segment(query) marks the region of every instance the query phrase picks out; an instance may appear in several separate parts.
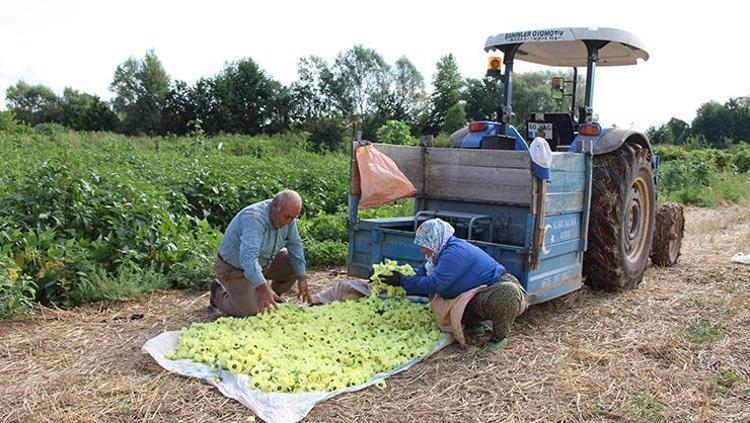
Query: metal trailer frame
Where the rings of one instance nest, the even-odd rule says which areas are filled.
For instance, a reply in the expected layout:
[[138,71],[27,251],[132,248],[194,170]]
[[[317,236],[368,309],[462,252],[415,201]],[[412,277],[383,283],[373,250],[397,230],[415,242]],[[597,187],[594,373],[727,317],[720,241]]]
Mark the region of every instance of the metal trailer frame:
[[[417,189],[413,215],[393,218],[360,219],[358,215],[359,195],[350,191],[349,202],[350,232],[347,273],[352,276],[367,278],[371,265],[387,258],[418,266],[425,260],[414,242],[415,228],[422,216],[437,216],[469,225],[463,233],[459,230],[457,235],[469,241],[488,253],[519,279],[529,295],[529,303],[539,303],[579,289],[582,285],[582,262],[586,244],[591,186],[591,151],[589,142],[587,151],[554,153],[550,184],[535,177],[531,169],[531,161],[527,151],[451,149],[373,144],[377,149],[392,158]],[[475,177],[482,177],[486,184],[476,185]],[[358,165],[353,155],[352,166]],[[489,226],[480,222],[489,221]]]

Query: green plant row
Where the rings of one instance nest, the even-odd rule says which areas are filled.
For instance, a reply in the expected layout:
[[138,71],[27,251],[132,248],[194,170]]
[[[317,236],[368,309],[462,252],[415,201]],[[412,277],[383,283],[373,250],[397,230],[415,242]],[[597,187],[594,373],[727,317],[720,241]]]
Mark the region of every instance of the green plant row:
[[654,146],[654,151],[660,158],[662,163],[673,162],[691,162],[702,161],[712,165],[719,171],[742,173],[750,172],[750,145],[744,143],[740,143],[728,149],[704,148],[698,149],[694,149],[671,145],[658,145]]
[[[0,271],[0,317],[7,317],[27,309],[34,301],[61,306],[70,306],[96,300],[121,298],[166,287],[205,289],[212,278],[214,257],[223,230],[237,211],[249,204],[266,199],[285,187],[301,192],[305,204],[299,225],[310,267],[345,264],[348,240],[346,209],[349,157],[342,153],[312,153],[305,133],[260,137],[223,135],[207,138],[200,132],[191,137],[129,137],[103,132],[71,132],[53,124],[36,128],[6,125],[0,132]],[[744,150],[687,150],[671,146],[659,146],[656,151],[662,158],[659,188],[660,199],[709,206],[724,201],[736,201],[748,192],[748,152]],[[388,217],[411,214],[414,202],[405,200],[390,206],[363,212],[360,217]],[[389,136],[406,138],[396,123],[391,125]]]
[[750,148],[744,145],[739,145],[727,150],[709,149],[690,149],[674,146],[662,145],[655,147],[655,152],[660,158],[658,193],[660,202],[669,201],[706,207],[712,207],[725,202],[737,202],[742,198],[750,196]]
[[346,203],[348,157],[341,154],[316,154],[306,150],[304,136],[261,138],[226,136],[211,138],[128,138],[107,133],[77,133],[55,129],[0,132],[0,170],[0,317],[7,317],[29,306],[33,300],[65,307],[94,300],[133,295],[165,287],[205,289],[212,278],[214,257],[223,230],[237,211],[249,204],[266,199],[285,187],[300,191],[305,201],[301,225],[310,266],[341,264],[345,260],[347,236],[345,217],[339,206]]

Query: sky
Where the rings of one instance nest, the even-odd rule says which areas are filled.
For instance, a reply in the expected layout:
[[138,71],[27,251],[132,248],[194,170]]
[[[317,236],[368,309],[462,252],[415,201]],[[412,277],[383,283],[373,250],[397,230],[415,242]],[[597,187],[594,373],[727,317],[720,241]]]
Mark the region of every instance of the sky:
[[[723,103],[731,97],[750,95],[750,37],[747,16],[737,0],[714,0],[709,2],[620,0],[578,1],[470,1],[455,2],[425,1],[295,1],[291,0],[253,1],[168,1],[0,0],[0,109],[5,109],[5,90],[20,80],[47,86],[60,95],[66,86],[110,100],[109,86],[116,66],[132,56],[141,58],[153,48],[171,78],[191,82],[218,74],[227,62],[250,57],[273,78],[287,85],[296,80],[297,61],[303,56],[318,55],[332,64],[337,54],[359,44],[379,52],[390,65],[405,55],[423,75],[429,89],[439,57],[452,52],[464,77],[481,78],[489,55],[482,50],[488,36],[500,33],[562,27],[613,27],[634,33],[645,45],[651,59],[634,66],[598,68],[596,78],[593,107],[602,124],[643,130],[676,117],[691,123],[699,106],[711,100]],[[546,68],[516,61],[514,71],[534,71]]]

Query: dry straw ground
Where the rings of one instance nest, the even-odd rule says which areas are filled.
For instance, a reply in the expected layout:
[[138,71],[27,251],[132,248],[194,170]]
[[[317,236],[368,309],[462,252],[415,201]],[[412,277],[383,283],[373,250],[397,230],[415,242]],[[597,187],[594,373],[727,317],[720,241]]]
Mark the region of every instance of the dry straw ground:
[[[671,269],[649,269],[640,289],[618,294],[595,292],[585,289],[561,299],[533,307],[516,322],[508,348],[487,353],[474,346],[464,353],[452,346],[390,380],[385,390],[374,387],[321,402],[305,421],[480,421],[750,421],[750,267],[729,263],[729,257],[739,251],[750,252],[750,208],[747,204],[712,210],[688,210],[687,233],[680,265]],[[215,319],[206,294],[166,291],[133,301],[99,303],[67,311],[40,309],[32,316],[0,324],[0,371],[3,381],[0,393],[0,421],[124,421],[247,421],[252,412],[208,385],[165,372],[139,350],[146,340],[164,331],[178,329],[191,322]],[[315,273],[316,288],[346,276],[336,271]]]

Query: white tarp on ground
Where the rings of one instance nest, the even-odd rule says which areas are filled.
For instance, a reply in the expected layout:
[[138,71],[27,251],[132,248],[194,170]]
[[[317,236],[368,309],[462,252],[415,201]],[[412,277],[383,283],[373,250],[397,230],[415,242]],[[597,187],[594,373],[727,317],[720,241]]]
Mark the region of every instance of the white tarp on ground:
[[445,334],[438,342],[431,352],[424,356],[409,361],[391,371],[376,374],[366,383],[337,391],[320,393],[270,393],[251,388],[251,377],[247,375],[235,374],[220,369],[215,370],[206,365],[183,359],[179,360],[170,360],[165,357],[166,353],[176,348],[181,331],[167,331],[147,341],[141,349],[152,356],[157,363],[167,370],[185,376],[199,378],[208,383],[217,387],[221,393],[228,397],[235,399],[252,410],[255,415],[270,423],[296,422],[304,418],[317,403],[341,393],[360,390],[401,371],[405,370],[453,342],[452,336]]

